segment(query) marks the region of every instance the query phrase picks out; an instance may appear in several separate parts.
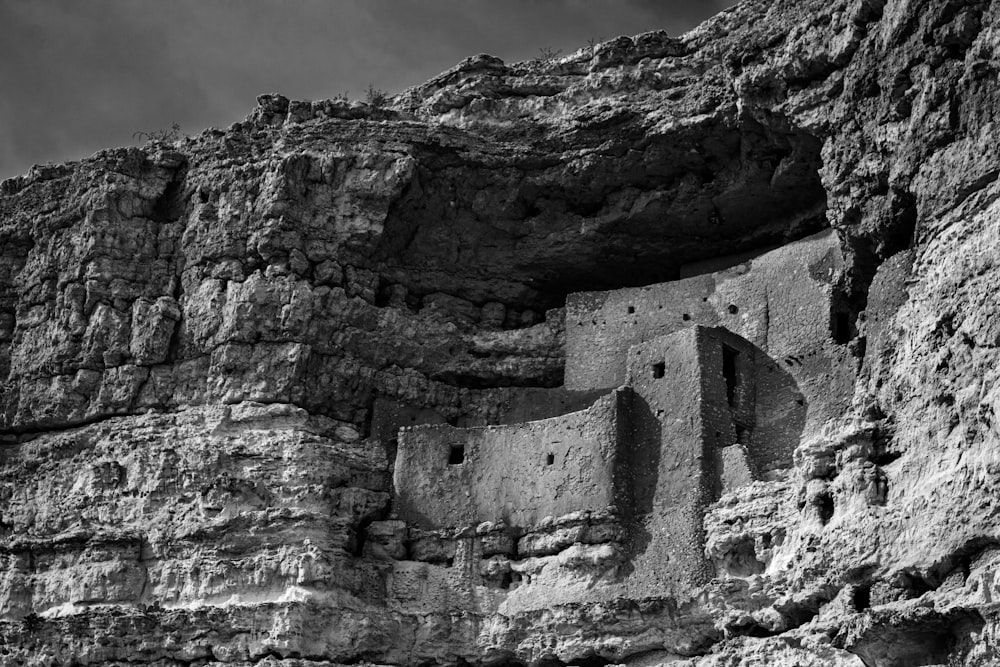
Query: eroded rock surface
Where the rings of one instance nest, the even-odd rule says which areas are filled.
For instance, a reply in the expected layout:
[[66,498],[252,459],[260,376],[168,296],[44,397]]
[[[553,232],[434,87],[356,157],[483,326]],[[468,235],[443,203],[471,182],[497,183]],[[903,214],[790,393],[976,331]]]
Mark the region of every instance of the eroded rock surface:
[[[77,163],[40,167],[0,185],[0,657],[3,664],[458,665],[994,665],[998,659],[1000,425],[1000,240],[1000,85],[1000,3],[989,0],[746,0],[684,36],[653,32],[600,44],[559,59],[512,64],[479,55],[375,108],[359,103],[293,101],[267,94],[244,121],[171,144],[109,150]],[[791,454],[763,472],[744,462],[739,429],[719,459],[728,472],[691,507],[704,576],[680,586],[649,587],[644,568],[665,555],[643,550],[625,505],[523,520],[446,527],[399,518],[392,483],[399,428],[415,426],[444,434],[549,419],[589,409],[606,391],[565,384],[568,294],[639,287],[741,268],[745,260],[831,227],[842,252],[802,269],[830,301],[830,341],[810,348],[774,342],[769,308],[711,301],[683,321],[737,331],[794,379],[820,368],[832,390],[806,384]]]

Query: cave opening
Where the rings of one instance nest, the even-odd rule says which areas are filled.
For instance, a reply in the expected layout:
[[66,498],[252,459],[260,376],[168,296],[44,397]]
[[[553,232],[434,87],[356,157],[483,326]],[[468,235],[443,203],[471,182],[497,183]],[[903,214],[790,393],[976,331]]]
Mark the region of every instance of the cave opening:
[[[443,292],[475,303],[499,301],[509,308],[544,310],[563,306],[569,293],[610,290],[669,282],[731,268],[763,253],[828,228],[826,191],[820,178],[822,141],[807,131],[743,118],[736,124],[703,127],[681,141],[673,133],[643,134],[639,143],[622,153],[581,152],[603,176],[595,181],[592,170],[568,171],[564,162],[540,162],[511,179],[495,181],[494,171],[471,163],[462,173],[463,182],[455,181],[457,171],[430,168],[446,157],[437,149],[425,154],[420,146],[414,178],[390,208],[375,256],[378,272],[416,294]],[[625,313],[635,315],[634,304],[626,304]],[[485,208],[482,202],[497,202],[497,207]]]
[[852,599],[853,604],[856,611],[863,611],[867,609],[871,606],[871,584],[857,586],[853,592]]
[[842,345],[849,343],[852,339],[850,318],[850,314],[846,312],[834,312],[832,322],[833,337],[836,343]]
[[731,577],[743,578],[763,573],[767,566],[758,559],[753,539],[748,537],[741,540],[731,548],[716,566]]
[[816,500],[816,505],[820,521],[822,525],[827,525],[835,513],[835,507],[833,497],[828,493],[823,493],[818,496]]
[[512,570],[503,574],[500,581],[500,588],[507,590],[511,590],[517,588],[521,583],[523,576],[519,573]]
[[611,660],[597,656],[592,656],[585,658],[571,661],[565,664],[569,667],[602,667],[614,664]]
[[184,166],[175,171],[161,194],[154,202],[149,217],[151,221],[162,223],[169,223],[178,219],[183,215],[187,201],[184,192],[185,181],[188,167]]

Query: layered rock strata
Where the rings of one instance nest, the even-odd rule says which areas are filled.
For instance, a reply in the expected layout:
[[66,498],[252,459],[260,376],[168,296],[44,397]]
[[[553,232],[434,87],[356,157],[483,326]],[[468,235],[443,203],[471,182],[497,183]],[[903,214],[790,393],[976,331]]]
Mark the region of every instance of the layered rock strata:
[[[1000,4],[987,0],[746,0],[684,36],[653,32],[594,45],[562,58],[511,64],[480,55],[376,108],[361,103],[292,101],[268,94],[244,121],[177,142],[103,151],[78,163],[39,167],[0,184],[0,657],[5,664],[460,665],[992,665],[997,661],[999,401],[997,287]],[[401,428],[464,430],[532,423],[589,410],[611,386],[575,386],[567,356],[575,294],[695,280],[831,227],[840,250],[808,275],[827,286],[830,366],[790,351],[791,362],[738,324],[747,312],[709,314],[794,373],[834,367],[831,395],[807,385],[808,413],[783,464],[730,476],[693,516],[705,575],[685,587],[596,596],[645,571],[622,507],[589,508],[513,523],[423,527],[401,515],[392,481]]]

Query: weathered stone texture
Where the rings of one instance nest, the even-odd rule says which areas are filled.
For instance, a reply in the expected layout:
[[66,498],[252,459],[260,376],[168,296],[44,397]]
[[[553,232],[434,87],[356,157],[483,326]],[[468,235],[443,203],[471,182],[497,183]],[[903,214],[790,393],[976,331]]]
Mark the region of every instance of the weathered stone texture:
[[619,414],[624,397],[614,393],[600,399],[584,411],[523,424],[456,429],[447,425],[407,427],[401,432],[395,469],[393,513],[423,528],[460,528],[488,521],[503,521],[519,527],[535,526],[544,518],[582,510],[606,510],[616,502],[612,479],[619,462]]
[[[834,324],[837,307],[843,308],[848,330],[853,326],[853,314],[841,304],[834,284],[841,275],[842,260],[835,234],[823,232],[721,271],[636,289],[570,294],[567,303],[567,345],[566,386],[578,389],[615,386],[623,381],[627,349],[632,344],[693,326],[722,326],[746,338],[784,368],[780,376],[790,375],[803,395],[809,421],[815,425],[842,413],[849,401],[854,377],[854,358],[849,344],[854,332],[849,330],[843,340],[837,340]],[[780,387],[762,386],[757,393],[762,401],[788,402]],[[761,383],[780,382],[768,374],[760,374]]]
[[[528,665],[993,665],[998,651],[1000,327],[997,309],[1000,3],[989,0],[745,0],[688,34],[621,37],[560,58],[512,64],[479,55],[375,108],[359,102],[298,102],[267,94],[244,121],[174,143],[103,151],[76,164],[40,166],[0,185],[0,660],[3,664]],[[393,519],[392,467],[400,425],[442,433],[565,418],[627,380],[626,351],[663,335],[696,336],[694,326],[725,327],[754,347],[754,425],[747,443],[735,432],[742,408],[703,415],[691,395],[722,405],[721,349],[661,358],[673,394],[632,387],[651,409],[646,453],[611,471],[632,499],[609,509],[606,496],[520,524],[486,520],[489,497],[468,508],[461,493],[423,528]],[[720,419],[720,442],[700,451],[686,447]],[[658,426],[655,401],[682,417]]]

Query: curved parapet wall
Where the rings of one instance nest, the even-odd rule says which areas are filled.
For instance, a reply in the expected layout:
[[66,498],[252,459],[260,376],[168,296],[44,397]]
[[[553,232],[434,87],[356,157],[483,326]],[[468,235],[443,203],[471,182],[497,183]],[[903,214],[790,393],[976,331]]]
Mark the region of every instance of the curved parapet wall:
[[558,417],[513,425],[461,428],[438,424],[401,429],[394,473],[396,494],[394,507],[397,517],[426,529],[464,527],[501,519],[514,526],[533,526],[546,516],[557,516],[581,510],[605,510],[614,504],[613,476],[617,457],[619,408],[625,392],[616,391],[596,401],[590,408]]

